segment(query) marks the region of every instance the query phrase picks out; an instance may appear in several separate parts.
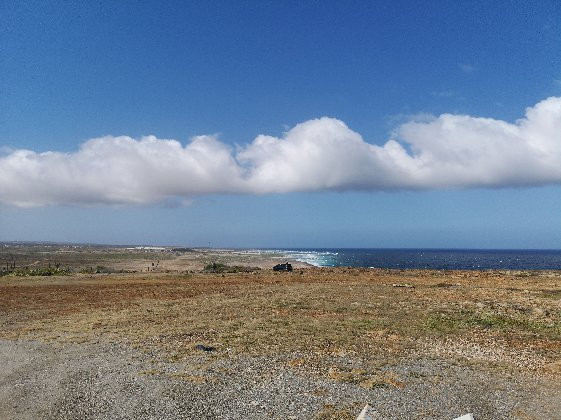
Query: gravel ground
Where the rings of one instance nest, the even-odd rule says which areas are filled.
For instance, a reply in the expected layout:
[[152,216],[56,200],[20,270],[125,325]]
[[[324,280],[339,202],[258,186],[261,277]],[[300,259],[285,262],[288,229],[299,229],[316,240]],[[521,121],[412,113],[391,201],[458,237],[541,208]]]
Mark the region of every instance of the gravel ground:
[[[290,354],[279,356],[219,356],[202,352],[179,362],[161,360],[157,354],[147,354],[120,344],[103,343],[69,344],[0,339],[0,419],[127,419],[132,418],[155,419],[299,419],[356,417],[366,403],[371,405],[378,418],[404,419],[433,418],[451,419],[471,411],[477,419],[561,419],[561,390],[559,378],[513,371],[509,373],[498,370],[494,375],[476,366],[420,356],[380,368],[394,380],[376,384],[369,389],[354,382],[337,380],[316,373],[304,363],[292,366],[290,362],[302,355]],[[338,366],[360,367],[360,360],[344,356],[336,359]]]

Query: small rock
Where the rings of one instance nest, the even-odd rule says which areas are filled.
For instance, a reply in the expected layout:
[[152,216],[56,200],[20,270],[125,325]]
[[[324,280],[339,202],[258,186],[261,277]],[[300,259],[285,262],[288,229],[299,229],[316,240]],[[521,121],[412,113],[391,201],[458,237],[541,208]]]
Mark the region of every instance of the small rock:
[[532,311],[533,315],[537,316],[539,317],[544,315],[544,313],[542,309],[540,308],[533,308]]
[[207,352],[211,352],[215,350],[216,348],[212,346],[206,346],[202,344],[199,344],[195,346],[195,349]]

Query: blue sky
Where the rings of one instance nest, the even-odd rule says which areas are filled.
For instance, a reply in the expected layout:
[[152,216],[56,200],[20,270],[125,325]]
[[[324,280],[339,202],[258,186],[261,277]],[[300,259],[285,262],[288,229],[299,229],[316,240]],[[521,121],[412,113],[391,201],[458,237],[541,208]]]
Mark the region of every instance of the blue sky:
[[130,2],[86,2],[76,5],[53,2],[3,2],[2,7],[0,129],[0,240],[38,240],[109,243],[136,243],[257,247],[414,247],[561,248],[561,37],[561,5],[557,2],[230,2]]

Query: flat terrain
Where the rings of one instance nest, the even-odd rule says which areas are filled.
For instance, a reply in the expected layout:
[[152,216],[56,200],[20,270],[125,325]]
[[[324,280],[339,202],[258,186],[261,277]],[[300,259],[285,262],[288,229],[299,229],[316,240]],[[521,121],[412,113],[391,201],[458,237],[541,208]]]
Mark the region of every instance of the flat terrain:
[[[11,249],[0,255],[6,262],[10,256],[39,267],[61,262],[73,272],[64,276],[2,276],[0,280],[0,418],[323,418],[355,418],[367,402],[379,418],[453,418],[471,411],[477,419],[517,418],[524,419],[561,418],[561,272],[398,271],[375,269],[324,269],[300,267],[291,273],[276,273],[269,268],[277,257],[212,251],[152,252],[99,249],[78,251],[59,254],[52,249],[41,254]],[[209,273],[200,270],[210,261],[261,267],[238,273]],[[104,270],[83,270],[88,266],[104,266]]]

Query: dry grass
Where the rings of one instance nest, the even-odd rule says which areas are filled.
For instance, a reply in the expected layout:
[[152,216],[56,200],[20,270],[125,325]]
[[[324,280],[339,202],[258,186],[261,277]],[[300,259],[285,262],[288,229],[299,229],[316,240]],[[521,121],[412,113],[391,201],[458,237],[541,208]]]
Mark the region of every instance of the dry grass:
[[[38,338],[48,340],[95,341],[103,339],[125,341],[141,348],[163,352],[172,360],[194,354],[196,344],[202,343],[217,347],[216,355],[228,353],[275,354],[298,352],[312,358],[350,354],[368,358],[372,363],[413,354],[421,350],[437,353],[456,338],[467,346],[475,343],[488,348],[491,342],[510,349],[517,349],[546,363],[558,360],[561,354],[561,276],[548,274],[524,276],[488,272],[465,272],[397,271],[357,269],[305,269],[289,273],[258,272],[220,275],[208,274],[174,275],[82,275],[29,279],[3,278],[0,282],[0,335],[12,338]],[[357,382],[366,382],[371,378],[366,374],[358,377]],[[413,287],[396,287],[405,283]]]

